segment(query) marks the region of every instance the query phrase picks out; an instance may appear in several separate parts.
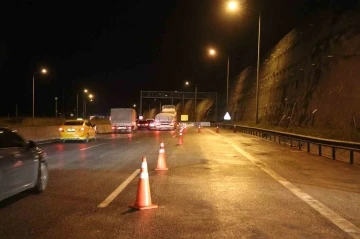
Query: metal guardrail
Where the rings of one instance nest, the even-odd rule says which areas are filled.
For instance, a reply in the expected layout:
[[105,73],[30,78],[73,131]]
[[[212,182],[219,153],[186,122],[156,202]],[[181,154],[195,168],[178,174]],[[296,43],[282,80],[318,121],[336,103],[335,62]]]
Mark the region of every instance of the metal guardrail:
[[[216,126],[224,128],[233,129],[233,132],[238,132],[245,133],[253,135],[272,140],[279,143],[283,142],[285,143],[289,142],[291,147],[296,146],[300,151],[304,143],[307,145],[307,152],[311,153],[310,152],[310,145],[312,144],[318,146],[318,155],[322,157],[322,147],[327,147],[331,148],[332,154],[332,159],[335,160],[336,158],[336,150],[340,149],[349,151],[349,163],[352,164],[354,163],[354,152],[360,152],[360,143],[346,141],[342,141],[326,139],[294,134],[276,131],[258,128],[253,127],[249,127],[231,124],[213,123],[212,122],[211,126],[216,127]],[[295,144],[292,143],[295,141]]]

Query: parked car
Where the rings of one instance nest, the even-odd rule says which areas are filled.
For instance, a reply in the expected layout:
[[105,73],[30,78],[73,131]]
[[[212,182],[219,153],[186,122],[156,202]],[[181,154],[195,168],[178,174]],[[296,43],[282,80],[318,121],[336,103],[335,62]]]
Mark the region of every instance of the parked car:
[[29,189],[33,189],[35,192],[42,193],[47,187],[49,178],[48,175],[48,166],[45,152],[37,146],[35,142],[31,141],[27,141],[19,134],[9,128],[4,127],[0,127],[0,201],[4,199]]
[[149,130],[156,130],[155,121],[154,119],[147,119],[146,121],[148,122],[149,126]]
[[91,124],[92,123],[88,120],[80,118],[79,118],[75,120],[68,120],[59,128],[60,138],[61,141],[64,142],[68,140],[79,140],[87,142],[91,139],[97,140],[96,139],[96,130],[95,125]]

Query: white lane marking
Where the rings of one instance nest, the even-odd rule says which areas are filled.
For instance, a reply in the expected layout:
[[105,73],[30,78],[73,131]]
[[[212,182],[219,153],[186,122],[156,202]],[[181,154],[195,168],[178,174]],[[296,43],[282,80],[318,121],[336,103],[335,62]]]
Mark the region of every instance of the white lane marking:
[[140,169],[137,169],[134,173],[127,178],[123,183],[119,185],[119,187],[114,190],[103,202],[98,205],[99,208],[103,208],[108,206],[121,192],[140,172]]
[[106,144],[104,143],[100,144],[99,144],[88,147],[80,149],[80,150],[84,151],[82,150],[85,150],[96,147],[102,145]]
[[212,133],[221,137],[226,141],[237,151],[245,157],[264,171],[274,179],[281,184],[306,203],[326,218],[345,232],[353,238],[360,239],[360,228],[356,226],[317,200],[308,194],[303,191],[299,188],[272,170],[268,168],[259,160],[258,160],[240,148],[228,139],[210,130],[207,130]]

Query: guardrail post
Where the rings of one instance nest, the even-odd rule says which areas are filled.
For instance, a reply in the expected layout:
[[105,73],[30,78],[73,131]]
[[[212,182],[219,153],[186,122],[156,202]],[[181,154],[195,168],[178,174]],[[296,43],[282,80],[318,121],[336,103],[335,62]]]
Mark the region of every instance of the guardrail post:
[[292,147],[293,146],[292,141],[292,139],[290,139],[290,147]]
[[307,142],[307,152],[310,152],[310,144],[311,143]]
[[354,164],[353,163],[354,158],[353,160],[354,157],[354,151],[352,150],[350,150],[350,164]]
[[274,135],[274,142],[276,142],[276,135]]
[[319,156],[322,156],[322,149],[321,144],[317,145],[319,146]]
[[281,136],[278,137],[279,141],[278,139],[279,143],[281,143]]
[[298,149],[301,150],[301,145],[302,147],[301,142],[301,141],[298,141]]
[[336,158],[336,151],[335,147],[332,147],[332,159],[335,160]]

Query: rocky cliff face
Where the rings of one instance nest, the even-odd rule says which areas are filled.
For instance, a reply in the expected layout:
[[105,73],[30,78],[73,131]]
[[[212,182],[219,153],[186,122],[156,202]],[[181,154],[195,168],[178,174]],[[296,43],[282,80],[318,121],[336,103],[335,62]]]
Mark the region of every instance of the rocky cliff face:
[[[352,126],[356,126],[356,116],[360,117],[360,36],[359,32],[360,26],[360,15],[358,9],[341,15],[327,12],[310,18],[302,25],[288,33],[270,52],[263,54],[260,63],[259,98],[259,121],[275,125],[294,126],[336,127],[340,128]],[[256,105],[256,66],[249,66],[238,75],[236,79],[232,79],[229,102],[229,108],[234,121],[255,121]]]

